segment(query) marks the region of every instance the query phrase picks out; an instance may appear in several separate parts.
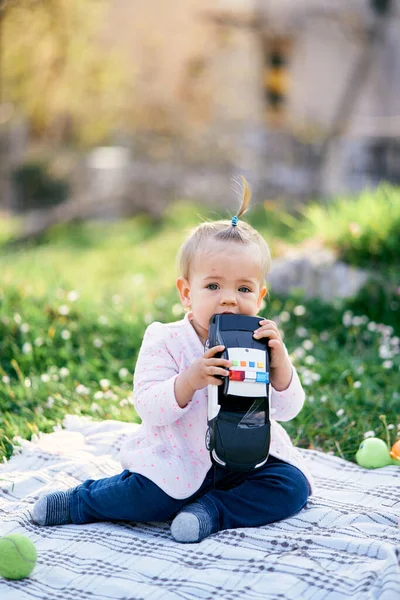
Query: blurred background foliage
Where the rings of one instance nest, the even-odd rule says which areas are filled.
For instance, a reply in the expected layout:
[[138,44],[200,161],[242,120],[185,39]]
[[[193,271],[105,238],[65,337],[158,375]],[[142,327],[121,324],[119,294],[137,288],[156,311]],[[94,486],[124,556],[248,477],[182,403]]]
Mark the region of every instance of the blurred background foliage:
[[127,69],[121,56],[102,43],[101,29],[109,3],[104,0],[2,0],[0,9],[2,84],[2,98],[15,105],[28,119],[32,134],[36,137],[46,136],[48,142],[61,141],[89,146],[107,139],[111,130],[122,122],[124,105],[129,89]]

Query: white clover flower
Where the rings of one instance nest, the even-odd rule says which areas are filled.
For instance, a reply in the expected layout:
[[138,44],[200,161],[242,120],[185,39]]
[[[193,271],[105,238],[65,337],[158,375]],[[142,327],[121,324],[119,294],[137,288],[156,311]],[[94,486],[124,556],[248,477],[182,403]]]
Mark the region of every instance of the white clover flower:
[[71,337],[71,332],[68,330],[65,329],[61,331],[61,338],[65,340],[69,340]]
[[324,395],[322,397],[321,395],[320,402],[325,403],[327,401],[327,397],[328,396]]
[[364,373],[365,369],[364,365],[360,365],[358,368],[357,366],[356,373],[360,375]]
[[183,314],[184,313],[184,309],[181,304],[177,303],[172,306],[172,314],[175,316],[179,316]]
[[68,306],[66,305],[60,305],[58,309],[58,313],[63,316],[65,316],[69,314],[70,310]]
[[345,412],[343,408],[342,408],[340,409],[336,412],[337,417],[338,416],[339,417],[343,415],[344,413]]
[[367,327],[370,332],[374,332],[376,331],[378,327],[376,323],[372,321],[368,323]]
[[104,396],[105,399],[113,400],[117,400],[118,398],[118,397],[113,391],[109,389],[110,390],[105,391]]
[[132,283],[135,285],[139,285],[139,286],[143,284],[145,279],[144,278],[143,274],[139,273],[132,276]]
[[43,344],[43,338],[39,337],[34,340],[34,345],[37,347],[41,347]]
[[52,375],[52,379],[55,381],[59,381],[59,375],[55,373]]
[[144,317],[143,318],[144,322],[148,325],[154,321],[154,318],[152,314],[150,313],[145,313]]
[[287,311],[282,311],[279,316],[281,322],[284,323],[289,321],[290,319],[290,313]]
[[20,329],[22,333],[26,333],[29,332],[30,328],[28,324],[26,323],[22,323],[20,327]]
[[98,319],[98,323],[102,325],[108,325],[108,321],[109,322],[107,317],[103,315],[101,315]]
[[46,407],[48,408],[52,408],[52,405],[53,407],[55,401],[53,397],[51,396],[49,396],[46,403]]
[[320,381],[321,377],[321,375],[317,373],[312,373],[312,377],[313,381]]
[[301,360],[305,356],[305,352],[304,348],[300,347],[297,347],[292,354],[294,358]]
[[99,383],[102,388],[104,389],[108,389],[110,386],[110,381],[107,379],[101,379]]
[[380,345],[382,346],[379,346],[379,354],[380,358],[385,359],[387,359],[392,358],[393,354],[392,355],[392,351],[388,346],[384,345]]
[[396,346],[400,345],[400,338],[396,336],[395,336],[390,339],[390,344]]
[[22,351],[24,354],[28,354],[32,352],[32,344],[28,342],[25,342],[22,347]]
[[121,379],[125,378],[129,376],[129,370],[126,368],[124,367],[119,370],[119,376]]
[[309,397],[307,398],[310,403],[314,403],[315,399],[314,400],[314,396],[310,395],[311,396],[307,396]]
[[363,318],[358,316],[354,316],[352,319],[352,325],[356,327],[358,327],[362,325],[363,323]]
[[345,311],[342,318],[342,322],[345,327],[347,327],[351,326],[352,322],[353,314],[351,311]]
[[128,401],[125,397],[125,399],[123,399],[119,402],[119,406],[122,407],[126,406],[127,404],[128,406]]
[[391,369],[393,366],[393,362],[390,360],[385,360],[382,364],[383,368],[386,369]]
[[77,393],[80,395],[88,395],[90,391],[87,387],[82,384],[79,384],[75,389],[76,393]]
[[310,340],[305,340],[302,344],[303,348],[308,351],[312,350],[312,349],[314,346],[313,342]]
[[359,381],[356,381],[353,383],[353,387],[357,389],[361,387],[362,385],[363,384]]
[[93,341],[93,346],[97,348],[101,348],[103,345],[103,341],[99,338],[95,338]]
[[50,381],[50,375],[46,373],[42,374],[41,374],[40,378],[42,382],[47,383]]
[[306,308],[302,305],[298,305],[294,307],[293,312],[296,316],[303,316],[306,312]]
[[21,324],[22,320],[21,315],[20,317],[19,313],[15,313],[13,316],[15,323],[19,325]]
[[90,407],[90,409],[94,412],[99,412],[100,410],[100,408],[98,404],[94,402],[93,402]]
[[309,355],[310,356],[306,356],[305,361],[306,364],[311,365],[315,363],[316,361],[316,360],[313,356]]
[[329,337],[329,333],[326,331],[322,331],[324,332],[321,332],[320,336],[320,340],[323,341],[328,341]]
[[388,430],[393,430],[395,427],[395,425],[393,424],[388,424],[387,427]]
[[96,391],[93,396],[95,400],[100,400],[104,398],[104,393],[100,390],[98,391]]
[[304,371],[301,375],[302,384],[307,386],[312,384],[313,380],[311,372],[307,370],[304,370]]
[[130,393],[127,397],[128,403],[133,406],[134,406],[134,401],[132,393],[131,395]]
[[65,367],[61,367],[59,372],[61,377],[63,378],[68,376],[70,373],[69,369]]
[[25,387],[30,388],[31,386],[31,382],[30,378],[26,377],[24,381],[24,383]]
[[375,437],[375,431],[371,430],[370,430],[366,432],[365,432],[363,436],[364,438]]
[[5,374],[2,378],[3,383],[5,384],[9,384],[10,382],[10,378],[6,375]]
[[302,337],[303,338],[307,336],[308,334],[308,332],[306,328],[302,327],[298,327],[295,332],[298,337]]
[[67,295],[67,299],[71,302],[76,302],[79,298],[79,294],[77,291],[73,290],[71,290]]

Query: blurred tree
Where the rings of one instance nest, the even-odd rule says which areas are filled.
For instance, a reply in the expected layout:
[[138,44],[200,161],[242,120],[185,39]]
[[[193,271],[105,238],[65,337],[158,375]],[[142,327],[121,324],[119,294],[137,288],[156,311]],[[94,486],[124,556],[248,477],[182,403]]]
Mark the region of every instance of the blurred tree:
[[103,142],[109,133],[123,118],[123,112],[128,102],[128,86],[125,69],[120,58],[102,43],[101,35],[105,12],[111,0],[18,0],[0,0],[0,64],[0,85],[3,90],[2,97],[24,113],[28,118],[34,136],[54,138],[58,141],[75,141],[86,144]]

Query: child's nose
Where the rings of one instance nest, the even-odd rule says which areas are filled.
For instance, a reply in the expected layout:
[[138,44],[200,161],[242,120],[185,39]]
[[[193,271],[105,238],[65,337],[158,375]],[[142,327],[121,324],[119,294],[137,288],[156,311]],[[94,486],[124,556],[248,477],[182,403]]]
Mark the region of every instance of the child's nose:
[[221,303],[224,304],[235,304],[237,303],[236,296],[234,293],[226,293],[222,296],[221,301]]

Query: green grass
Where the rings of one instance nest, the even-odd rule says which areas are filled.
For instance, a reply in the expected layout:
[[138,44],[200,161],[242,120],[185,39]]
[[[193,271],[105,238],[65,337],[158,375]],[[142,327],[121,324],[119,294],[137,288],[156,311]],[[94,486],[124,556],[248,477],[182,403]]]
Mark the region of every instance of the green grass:
[[318,237],[322,243],[335,249],[343,260],[355,265],[379,269],[383,266],[388,267],[394,266],[398,269],[400,262],[398,249],[400,245],[400,187],[395,187],[384,182],[375,190],[365,190],[356,197],[341,197],[326,204],[313,203],[306,206],[303,212],[303,220],[298,222],[298,233],[300,238],[311,237]]
[[[194,225],[205,215],[195,207],[177,205],[163,222],[156,225],[142,216],[127,222],[110,224],[92,223],[54,229],[37,244],[0,252],[0,456],[10,457],[17,435],[27,439],[40,431],[49,432],[62,421],[65,414],[89,415],[96,419],[116,419],[134,421],[138,419],[132,405],[132,376],[144,329],[151,320],[170,321],[181,317],[177,294],[174,288],[176,251],[190,226]],[[350,315],[344,305],[328,306],[316,301],[306,302],[299,298],[279,298],[272,295],[262,313],[277,319],[285,336],[285,341],[301,376],[307,395],[305,407],[296,419],[284,424],[295,443],[303,447],[313,447],[352,459],[365,433],[372,431],[384,440],[388,431],[392,444],[400,433],[398,378],[400,363],[399,339],[393,329],[370,322],[368,296],[355,305],[356,314]],[[274,248],[279,236],[290,236],[288,225],[278,216],[263,221],[260,213],[257,217],[259,227]],[[387,306],[387,313],[398,324],[398,306]],[[389,428],[386,432],[381,415],[385,416]]]

